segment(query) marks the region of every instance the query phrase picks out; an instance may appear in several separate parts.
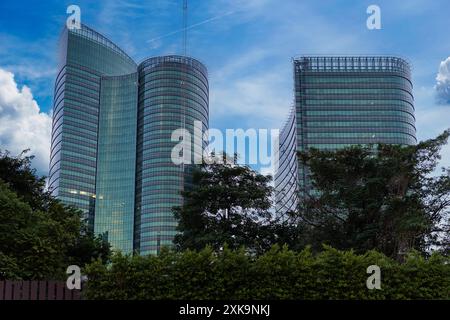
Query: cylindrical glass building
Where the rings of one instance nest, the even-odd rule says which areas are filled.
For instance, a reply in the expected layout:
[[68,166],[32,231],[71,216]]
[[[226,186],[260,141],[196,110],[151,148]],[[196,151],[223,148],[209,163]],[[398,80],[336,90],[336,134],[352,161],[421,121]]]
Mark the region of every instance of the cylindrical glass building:
[[[165,56],[150,58],[141,63],[138,68],[139,78],[139,88],[137,134],[136,200],[135,239],[135,246],[140,248],[140,254],[157,253],[162,245],[171,245],[176,232],[177,223],[172,212],[172,207],[182,204],[183,199],[180,191],[189,186],[189,181],[193,165],[186,164],[178,165],[174,164],[171,159],[172,148],[180,141],[172,141],[171,137],[174,130],[185,129],[194,137],[194,121],[200,121],[203,133],[208,128],[209,110],[209,87],[206,67],[195,59],[183,56]],[[194,152],[193,138],[191,142],[192,147],[191,154],[193,164]]]

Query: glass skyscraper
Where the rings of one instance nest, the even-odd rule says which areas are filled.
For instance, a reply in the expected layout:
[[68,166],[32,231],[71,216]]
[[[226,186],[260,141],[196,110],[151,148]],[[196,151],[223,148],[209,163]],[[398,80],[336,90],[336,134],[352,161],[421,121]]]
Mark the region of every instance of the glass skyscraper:
[[[171,135],[174,130],[182,128],[188,130],[193,136],[194,128],[194,121],[201,121],[203,133],[208,127],[209,112],[208,107],[208,87],[207,70],[201,63],[194,59],[182,56],[167,56],[147,59],[139,65],[139,95],[138,110],[136,210],[135,237],[142,253],[156,253],[161,245],[169,245],[176,234],[177,223],[173,216],[171,208],[175,205],[181,205],[183,200],[180,191],[189,186],[192,166],[188,164],[176,165],[171,161],[171,154],[173,147],[180,141],[171,141]],[[192,149],[190,162],[194,163],[194,154]]]
[[55,82],[49,187],[53,194],[65,204],[74,206],[82,210],[92,229],[97,233],[105,233],[113,248],[128,253],[135,251],[144,254],[157,252],[162,245],[170,245],[175,234],[176,222],[173,217],[171,208],[182,203],[181,191],[189,184],[190,165],[172,165],[170,151],[177,142],[171,141],[171,134],[174,129],[184,128],[193,133],[193,121],[200,121],[205,131],[208,126],[208,83],[206,67],[195,59],[182,56],[171,56],[150,58],[138,65],[122,50],[108,39],[83,24],[81,29],[63,29],[59,45],[59,71]]
[[[410,64],[399,57],[301,57],[294,60],[295,105],[289,118],[280,135],[280,166],[275,176],[276,208],[280,214],[295,209],[303,194],[310,191],[308,168],[296,160],[296,153],[312,147],[322,150],[333,150],[357,144],[364,145],[382,143],[409,145],[417,143],[416,135]],[[297,195],[296,199],[291,198],[292,192]]]

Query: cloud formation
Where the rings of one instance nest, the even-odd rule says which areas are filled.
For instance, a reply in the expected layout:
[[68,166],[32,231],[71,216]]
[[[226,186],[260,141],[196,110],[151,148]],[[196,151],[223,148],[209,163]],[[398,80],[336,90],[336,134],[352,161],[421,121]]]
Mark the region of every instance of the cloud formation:
[[438,101],[441,103],[450,104],[450,57],[448,57],[448,58],[440,63],[439,71],[436,77],[437,82],[435,87],[437,94]]
[[37,103],[34,99],[30,89],[24,85],[20,90],[14,78],[14,74],[0,68],[0,149],[3,151],[8,150],[13,154],[18,154],[25,149],[31,149],[31,154],[35,155],[34,165],[40,174],[47,174],[49,162],[51,131],[51,116],[45,112],[41,112]]

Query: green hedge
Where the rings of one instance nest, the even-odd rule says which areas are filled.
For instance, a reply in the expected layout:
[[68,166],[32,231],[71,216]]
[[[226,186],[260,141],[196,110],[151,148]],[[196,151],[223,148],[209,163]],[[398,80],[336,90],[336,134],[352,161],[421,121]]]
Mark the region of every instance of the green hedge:
[[[234,251],[226,249],[218,254],[207,248],[199,252],[187,251],[179,253],[164,249],[159,256],[134,257],[117,254],[113,257],[111,265],[107,267],[98,262],[94,262],[85,270],[89,279],[84,289],[86,299],[290,299],[450,299],[450,259],[434,253],[428,260],[415,253],[411,253],[404,263],[400,264],[379,253],[372,251],[362,255],[357,255],[350,251],[340,251],[326,246],[321,253],[314,255],[308,248],[298,253],[275,245],[271,250],[260,256],[256,257],[246,254],[244,250]],[[369,276],[366,272],[368,265],[378,265],[381,269],[381,290],[368,290],[365,282]]]

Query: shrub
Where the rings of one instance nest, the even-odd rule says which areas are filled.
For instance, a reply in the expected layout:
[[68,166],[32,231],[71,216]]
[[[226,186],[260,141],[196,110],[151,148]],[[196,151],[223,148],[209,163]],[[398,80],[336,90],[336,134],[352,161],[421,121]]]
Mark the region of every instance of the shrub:
[[[450,299],[450,259],[434,253],[429,259],[425,259],[416,252],[411,252],[405,262],[401,264],[375,251],[370,251],[363,255],[358,255],[351,251],[341,251],[325,246],[322,252],[314,255],[308,247],[299,253],[276,245],[264,254],[258,256],[250,255],[244,250],[231,250],[225,247],[223,251],[216,252],[209,248],[198,251],[175,252],[168,250],[162,250],[159,256],[125,256],[117,253],[109,266],[102,265],[100,261],[92,263],[86,270],[89,279],[85,288],[85,294],[88,299],[214,299],[230,300],[237,299],[362,299]],[[368,265],[378,265],[381,269],[381,290],[368,290],[365,282],[369,276],[366,272]]]

